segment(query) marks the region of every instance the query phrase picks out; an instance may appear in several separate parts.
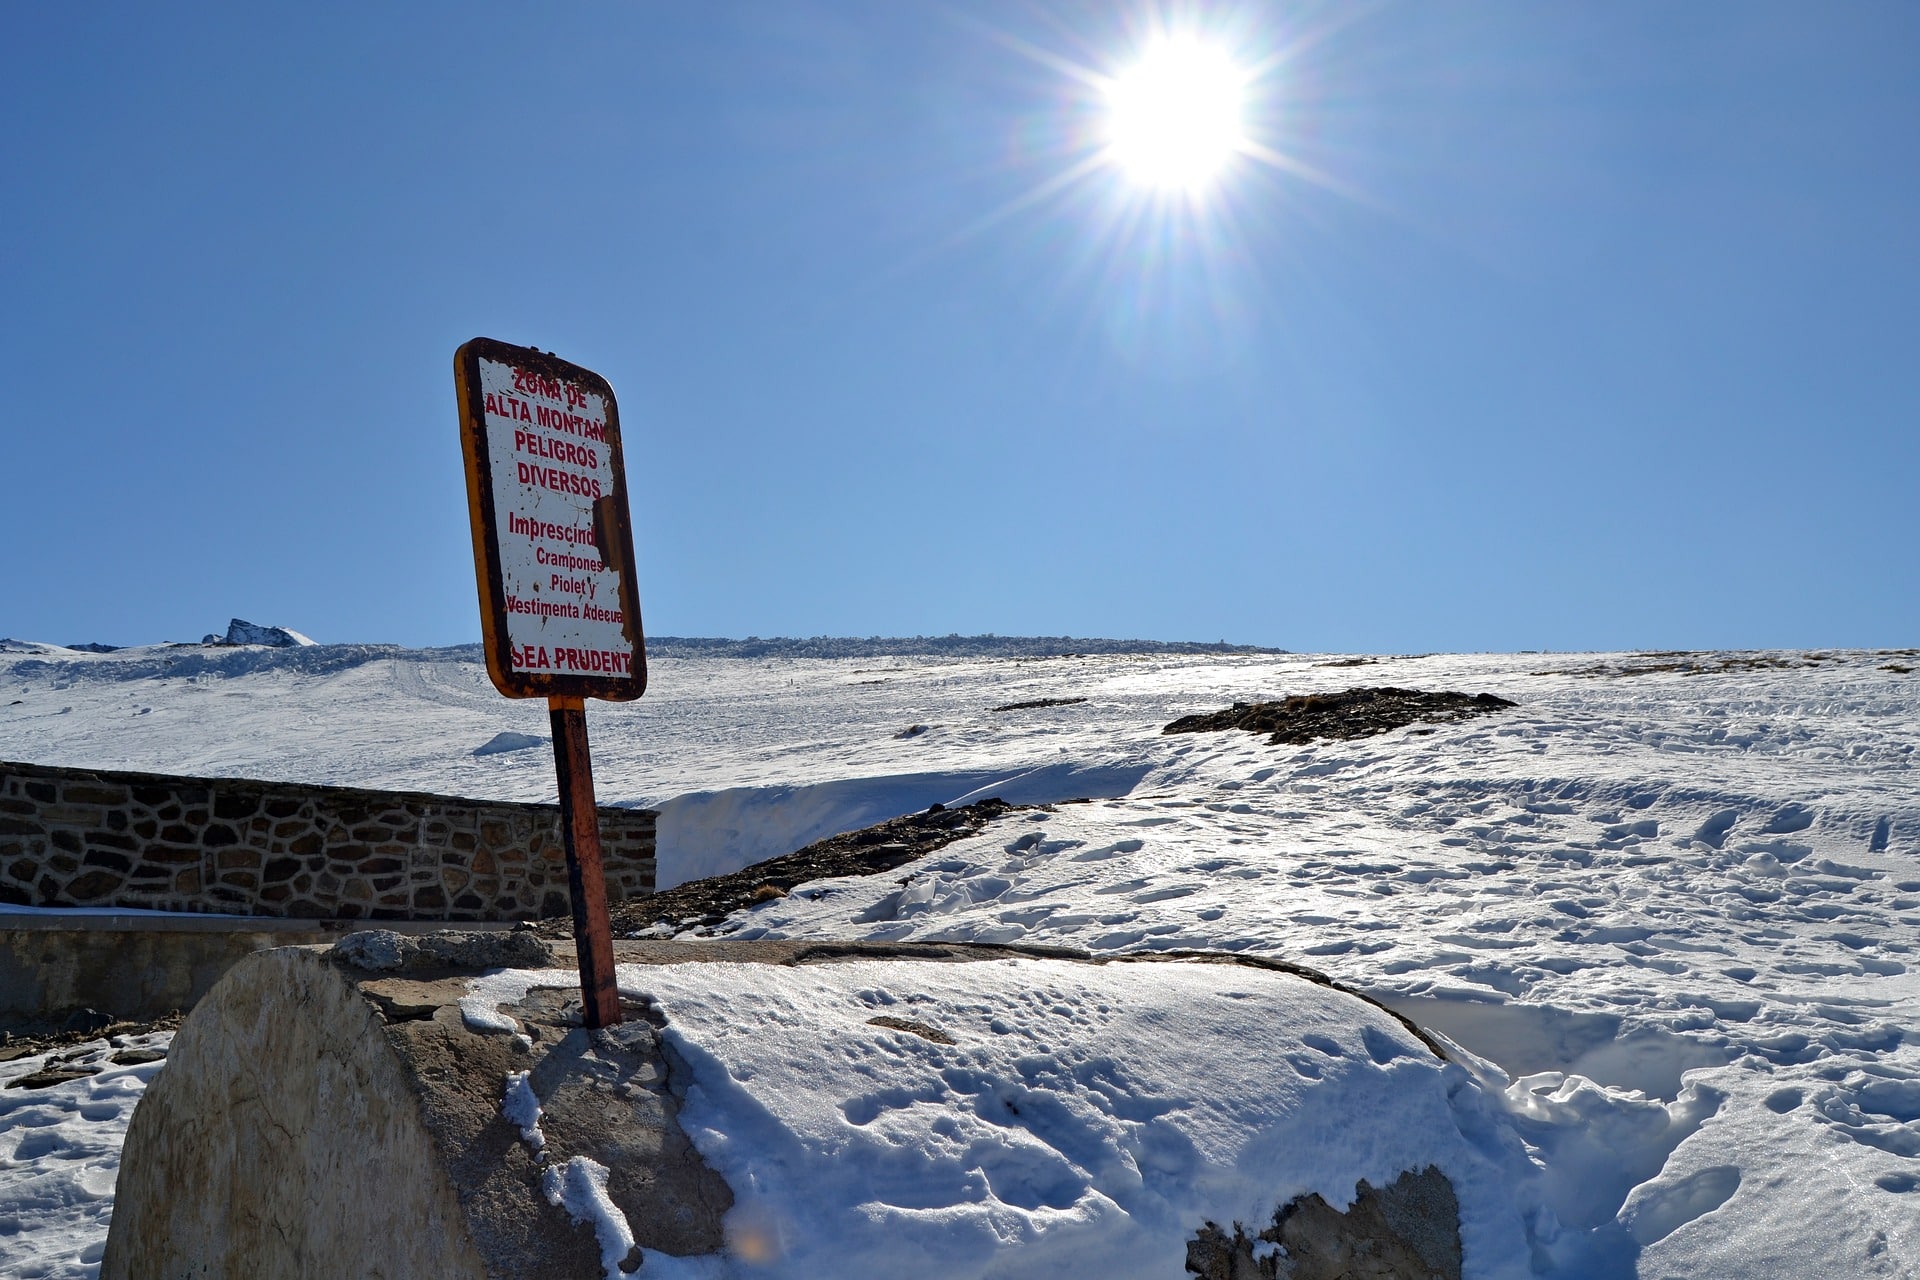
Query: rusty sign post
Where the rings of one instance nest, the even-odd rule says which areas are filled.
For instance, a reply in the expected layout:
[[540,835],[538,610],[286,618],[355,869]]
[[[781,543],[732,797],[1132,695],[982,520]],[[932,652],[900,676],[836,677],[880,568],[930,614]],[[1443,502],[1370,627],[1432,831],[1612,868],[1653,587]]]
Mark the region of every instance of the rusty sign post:
[[492,682],[505,697],[548,699],[586,1026],[597,1029],[620,1021],[584,700],[634,701],[646,690],[646,668],[617,408],[612,388],[601,376],[540,351],[476,337],[455,353],[455,373],[487,667]]

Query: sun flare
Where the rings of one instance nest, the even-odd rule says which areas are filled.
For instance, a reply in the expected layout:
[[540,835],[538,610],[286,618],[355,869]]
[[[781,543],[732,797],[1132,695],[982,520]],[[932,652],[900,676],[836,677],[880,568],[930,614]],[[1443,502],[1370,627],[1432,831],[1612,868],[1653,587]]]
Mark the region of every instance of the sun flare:
[[1152,188],[1197,192],[1212,183],[1246,144],[1242,120],[1243,95],[1247,76],[1223,50],[1191,37],[1172,36],[1160,39],[1146,49],[1137,63],[1105,83],[1109,159],[1136,182]]

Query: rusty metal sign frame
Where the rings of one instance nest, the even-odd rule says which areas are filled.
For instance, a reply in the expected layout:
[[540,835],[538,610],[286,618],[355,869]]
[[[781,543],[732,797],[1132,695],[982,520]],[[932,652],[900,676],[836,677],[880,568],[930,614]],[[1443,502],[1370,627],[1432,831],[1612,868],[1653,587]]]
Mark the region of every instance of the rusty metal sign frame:
[[[611,1027],[623,1020],[613,954],[584,702],[586,698],[625,702],[641,697],[646,688],[646,668],[617,404],[611,385],[596,373],[541,351],[476,337],[455,352],[455,379],[488,672],[499,693],[511,698],[544,697],[548,700],[582,999],[582,1022],[589,1028]],[[602,563],[617,576],[623,635],[631,647],[628,678],[515,671],[512,661],[503,557],[500,547],[481,363],[482,359],[528,371],[599,397],[606,410],[605,441],[613,492],[599,495],[591,504],[591,528]]]
[[[487,671],[498,692],[510,698],[592,698],[609,701],[632,701],[644,695],[647,673],[617,402],[611,385],[600,375],[540,350],[477,337],[457,349],[454,366]],[[502,555],[495,509],[488,433],[479,365],[482,359],[524,368],[601,397],[606,407],[606,443],[614,490],[593,503],[593,525],[602,560],[617,574],[625,637],[631,647],[630,679],[581,673],[548,674],[513,670]]]

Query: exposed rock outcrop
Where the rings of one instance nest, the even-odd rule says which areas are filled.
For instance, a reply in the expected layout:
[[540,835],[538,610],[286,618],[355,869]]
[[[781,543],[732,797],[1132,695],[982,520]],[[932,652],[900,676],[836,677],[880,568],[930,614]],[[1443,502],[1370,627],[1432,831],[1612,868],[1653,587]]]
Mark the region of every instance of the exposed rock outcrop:
[[1362,1180],[1350,1210],[1337,1212],[1319,1194],[1300,1197],[1279,1208],[1271,1224],[1250,1237],[1238,1222],[1230,1233],[1210,1222],[1189,1242],[1187,1271],[1206,1280],[1461,1280],[1462,1264],[1458,1202],[1450,1181],[1432,1166],[1417,1174],[1408,1171],[1380,1190]]
[[1438,725],[1496,712],[1518,704],[1489,693],[1434,692],[1385,687],[1359,687],[1336,693],[1304,695],[1260,703],[1240,703],[1221,711],[1183,717],[1164,726],[1163,734],[1236,730],[1269,733],[1268,745],[1307,745],[1319,739],[1352,740],[1376,735],[1417,723]]
[[230,620],[230,625],[224,637],[209,634],[202,643],[233,646],[252,645],[280,648],[305,647],[314,646],[316,642],[301,633],[286,628],[257,624],[236,618]]

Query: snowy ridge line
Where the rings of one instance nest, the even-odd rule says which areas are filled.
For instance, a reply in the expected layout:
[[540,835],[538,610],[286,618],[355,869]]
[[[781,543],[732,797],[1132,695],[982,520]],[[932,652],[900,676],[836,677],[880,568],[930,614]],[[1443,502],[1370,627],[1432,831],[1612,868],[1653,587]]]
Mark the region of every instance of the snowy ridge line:
[[[1101,966],[1113,963],[1181,962],[1245,967],[1288,975],[1357,999],[1389,1016],[1443,1062],[1454,1061],[1442,1044],[1407,1017],[1367,992],[1340,981],[1319,970],[1271,956],[1193,948],[1175,948],[1152,951],[1097,952],[1079,947],[1018,942],[992,943],[961,940],[941,940],[931,945],[975,952],[994,958],[1010,957],[1070,961]],[[859,956],[886,955],[870,946],[856,950],[834,941],[825,940],[798,948],[789,963],[794,966]],[[926,952],[928,944],[920,944],[919,951]]]
[[[485,656],[479,643],[420,649],[390,644],[343,643],[286,648],[185,644],[120,647],[107,652],[26,641],[0,640],[0,654],[21,654],[11,671],[22,678],[127,681],[155,678],[210,676],[226,678],[269,671],[288,671],[311,676],[327,675],[383,659],[419,663],[482,662]],[[939,637],[710,638],[661,636],[648,638],[647,649],[652,658],[819,659],[944,656],[958,658],[1101,656],[1285,655],[1287,650],[1236,644],[1062,637],[953,636]]]
[[1097,655],[1285,655],[1290,650],[1227,643],[1066,637],[1034,637],[952,634],[941,637],[751,637],[740,639],[659,636],[648,638],[647,645],[650,656],[698,658],[796,658],[827,659],[899,656],[1000,657],[1051,657]]
[[[1406,1016],[1365,991],[1342,982],[1313,968],[1270,956],[1194,948],[1177,948],[1152,951],[1094,952],[1079,948],[1020,943],[994,944],[951,942],[943,944],[965,948],[982,947],[1040,958],[1068,959],[1093,964],[1169,961],[1246,967],[1287,974],[1360,1000],[1395,1019],[1409,1033],[1443,1062],[1457,1061],[1441,1043]],[[815,948],[798,953],[803,957],[815,954]],[[833,944],[822,944],[821,952],[829,950]]]
[[481,662],[482,654],[479,644],[433,649],[412,649],[390,644],[340,644],[285,648],[184,645],[170,645],[123,649],[110,654],[62,656],[32,656],[11,664],[10,673],[18,678],[76,682],[126,682],[151,679],[208,677],[232,678],[281,670],[307,676],[326,676],[381,660],[418,663]]

